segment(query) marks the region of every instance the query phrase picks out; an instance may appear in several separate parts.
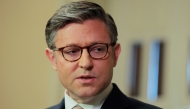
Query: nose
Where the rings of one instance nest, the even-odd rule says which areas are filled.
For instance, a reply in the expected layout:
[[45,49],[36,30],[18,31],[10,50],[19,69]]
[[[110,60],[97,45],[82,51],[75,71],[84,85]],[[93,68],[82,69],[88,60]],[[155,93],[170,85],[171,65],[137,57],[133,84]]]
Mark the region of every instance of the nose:
[[81,58],[79,60],[79,66],[84,69],[87,70],[91,70],[93,68],[93,64],[92,59],[89,54],[87,50],[88,49],[83,49],[83,51],[81,55]]

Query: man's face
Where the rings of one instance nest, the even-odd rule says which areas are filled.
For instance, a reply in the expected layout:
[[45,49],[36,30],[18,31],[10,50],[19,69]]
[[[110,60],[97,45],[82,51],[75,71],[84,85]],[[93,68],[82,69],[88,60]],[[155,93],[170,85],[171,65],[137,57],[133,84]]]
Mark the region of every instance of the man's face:
[[[83,51],[80,59],[76,61],[72,62],[68,61],[65,60],[60,51],[55,51],[53,54],[53,51],[49,49],[46,49],[46,54],[52,64],[54,69],[58,72],[58,76],[63,86],[69,91],[69,95],[74,98],[86,98],[94,96],[98,94],[106,88],[110,83],[112,79],[113,71],[113,67],[116,65],[119,53],[120,53],[120,46],[121,45],[117,44],[113,47],[111,45],[108,49],[108,52],[105,58],[97,60],[91,58],[87,50],[88,49],[83,49]],[[95,43],[110,43],[111,41],[105,23],[99,20],[86,20],[85,22],[81,23],[72,23],[67,25],[63,28],[59,30],[58,29],[57,36],[55,43],[56,48],[58,48],[72,45],[76,45],[81,47],[85,47],[91,45]]]

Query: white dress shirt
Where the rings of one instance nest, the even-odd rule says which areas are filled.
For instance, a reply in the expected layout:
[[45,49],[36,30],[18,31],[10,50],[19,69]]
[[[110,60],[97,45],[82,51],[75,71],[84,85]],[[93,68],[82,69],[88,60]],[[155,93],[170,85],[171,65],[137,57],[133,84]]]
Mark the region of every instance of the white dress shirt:
[[67,92],[67,88],[65,91],[65,109],[72,109],[74,106],[79,105],[84,109],[100,109],[108,95],[109,95],[113,87],[111,83],[110,83],[106,89],[99,94],[95,96],[91,99],[89,100],[87,104],[78,103],[71,98],[66,92]]

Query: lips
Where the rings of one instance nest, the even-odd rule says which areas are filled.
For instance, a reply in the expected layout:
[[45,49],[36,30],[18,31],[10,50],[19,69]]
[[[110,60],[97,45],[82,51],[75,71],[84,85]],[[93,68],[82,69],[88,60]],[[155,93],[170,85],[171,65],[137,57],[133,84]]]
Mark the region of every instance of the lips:
[[83,84],[91,84],[95,81],[96,77],[91,75],[82,75],[76,78],[76,80],[79,80],[77,81]]
[[80,77],[80,79],[92,79],[94,77]]
[[95,76],[91,75],[80,75],[76,78],[79,79],[86,79],[95,78]]

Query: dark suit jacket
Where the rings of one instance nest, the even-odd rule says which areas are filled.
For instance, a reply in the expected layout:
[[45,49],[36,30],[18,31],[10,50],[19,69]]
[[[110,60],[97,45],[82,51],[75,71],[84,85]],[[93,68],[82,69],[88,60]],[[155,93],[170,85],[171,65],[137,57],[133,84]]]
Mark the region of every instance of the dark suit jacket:
[[[116,84],[113,84],[113,88],[111,92],[104,102],[101,108],[102,109],[161,109],[161,108],[148,104],[142,102],[132,98],[128,97],[122,93],[119,89]],[[47,109],[65,109],[65,103],[64,99],[63,99],[60,104],[54,106]]]

